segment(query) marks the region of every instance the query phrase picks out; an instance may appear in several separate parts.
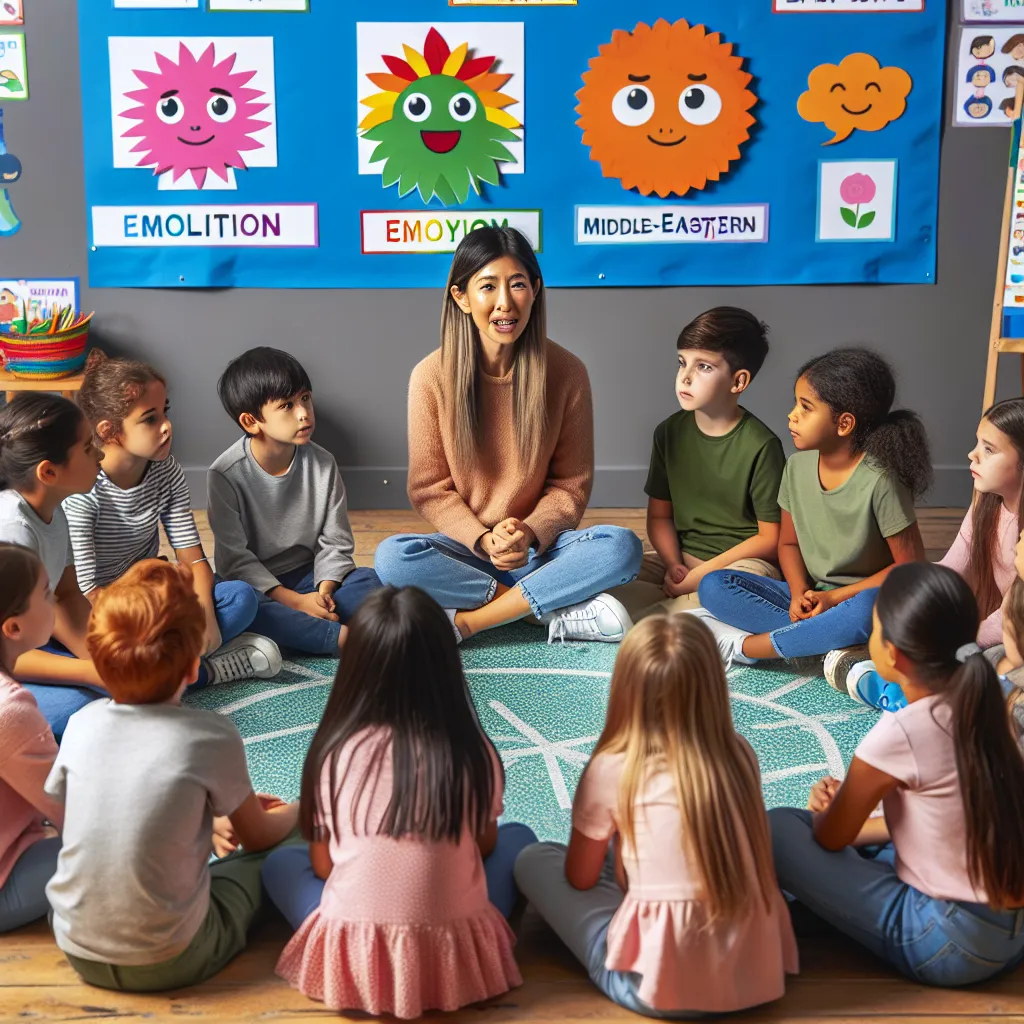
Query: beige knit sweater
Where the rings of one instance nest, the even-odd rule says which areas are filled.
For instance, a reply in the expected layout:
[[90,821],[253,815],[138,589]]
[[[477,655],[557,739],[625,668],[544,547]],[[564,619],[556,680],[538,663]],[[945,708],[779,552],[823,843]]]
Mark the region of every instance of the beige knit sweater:
[[555,343],[547,341],[547,433],[537,466],[524,472],[520,468],[514,431],[513,370],[500,379],[481,374],[480,405],[482,440],[476,465],[462,466],[455,464],[454,441],[448,424],[440,348],[414,367],[409,386],[409,457],[408,494],[413,507],[438,531],[472,549],[485,532],[508,517],[520,518],[535,532],[541,552],[563,531],[577,528],[586,508],[592,487],[594,463],[592,399],[587,371],[581,360]]

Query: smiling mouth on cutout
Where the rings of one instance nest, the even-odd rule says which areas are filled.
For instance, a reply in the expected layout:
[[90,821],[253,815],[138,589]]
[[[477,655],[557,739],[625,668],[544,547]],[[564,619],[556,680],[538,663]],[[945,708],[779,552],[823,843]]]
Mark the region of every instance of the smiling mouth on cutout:
[[647,139],[656,145],[664,147],[673,147],[687,140],[687,136],[684,135],[675,141],[667,142],[659,140],[648,134]]
[[461,138],[461,131],[424,131],[420,133],[425,146],[434,153],[443,155],[452,151],[458,144]]
[[190,146],[202,146],[214,140],[215,135],[212,135],[208,138],[201,141],[192,141],[179,136],[178,141]]
[[841,108],[847,113],[853,116],[860,116],[865,114],[871,110],[874,104],[870,104],[862,110],[857,111],[849,109],[845,104],[841,104]]

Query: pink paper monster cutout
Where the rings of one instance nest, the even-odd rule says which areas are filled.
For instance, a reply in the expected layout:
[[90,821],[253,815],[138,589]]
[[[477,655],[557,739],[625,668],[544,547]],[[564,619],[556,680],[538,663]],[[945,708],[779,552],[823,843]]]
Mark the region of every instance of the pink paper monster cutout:
[[266,93],[258,89],[245,87],[257,71],[232,72],[237,55],[233,53],[217,64],[213,42],[197,60],[183,42],[179,43],[178,63],[160,53],[154,54],[159,71],[132,70],[144,87],[124,95],[140,105],[126,110],[122,116],[140,123],[123,133],[123,137],[139,139],[130,152],[140,153],[136,166],[154,168],[154,176],[171,171],[173,183],[189,172],[197,188],[204,188],[208,171],[228,183],[228,168],[247,169],[242,153],[263,148],[263,144],[250,136],[271,124],[255,117],[270,105],[256,101]]

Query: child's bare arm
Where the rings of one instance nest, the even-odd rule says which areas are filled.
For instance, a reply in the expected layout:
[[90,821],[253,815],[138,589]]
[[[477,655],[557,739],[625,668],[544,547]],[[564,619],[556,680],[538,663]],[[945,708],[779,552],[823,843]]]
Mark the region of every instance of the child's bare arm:
[[682,564],[682,554],[674,519],[673,506],[671,502],[649,497],[646,521],[646,527],[649,541],[661,559],[667,571]]
[[309,843],[309,854],[314,873],[317,878],[324,881],[329,877],[333,866],[330,855],[328,840],[317,840]]
[[55,618],[53,630],[53,636],[78,658],[84,660],[90,660],[86,644],[86,638],[92,606],[82,593],[79,587],[74,566],[67,566],[54,590],[55,606]]
[[296,828],[298,819],[298,802],[279,805],[266,810],[255,793],[251,793],[238,809],[228,817],[242,847],[249,852],[260,852],[276,845],[282,841]]

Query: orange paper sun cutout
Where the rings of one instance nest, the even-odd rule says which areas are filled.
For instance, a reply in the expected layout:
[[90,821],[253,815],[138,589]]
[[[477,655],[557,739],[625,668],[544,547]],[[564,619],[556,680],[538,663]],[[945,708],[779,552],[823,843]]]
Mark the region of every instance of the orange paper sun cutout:
[[604,177],[618,178],[625,189],[636,188],[642,195],[683,196],[691,189],[700,190],[729,170],[730,163],[741,159],[740,144],[747,140],[755,119],[749,112],[758,98],[748,87],[753,77],[742,69],[743,61],[719,35],[680,19],[672,25],[662,18],[651,27],[640,22],[632,31],[616,30],[583,75],[584,86],[577,94],[578,126],[583,129],[583,144],[590,148],[591,159],[600,163]]

